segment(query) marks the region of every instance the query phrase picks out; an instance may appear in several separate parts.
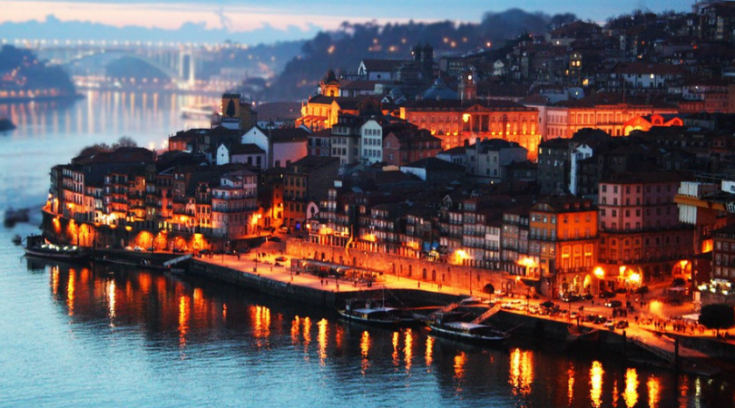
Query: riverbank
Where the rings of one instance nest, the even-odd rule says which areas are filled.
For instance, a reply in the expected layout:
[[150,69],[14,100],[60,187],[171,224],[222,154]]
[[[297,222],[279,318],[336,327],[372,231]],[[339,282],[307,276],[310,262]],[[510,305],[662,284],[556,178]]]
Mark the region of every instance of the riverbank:
[[[735,370],[735,366],[723,360],[735,361],[735,344],[717,341],[707,336],[687,336],[658,331],[641,323],[629,321],[629,327],[623,330],[608,329],[600,324],[578,322],[569,318],[570,314],[554,317],[532,314],[527,311],[504,309],[490,318],[494,324],[506,327],[519,327],[516,331],[520,335],[546,342],[552,341],[572,347],[588,345],[619,353],[633,363],[672,369],[708,377]],[[232,255],[217,255],[211,258],[191,260],[188,271],[193,275],[290,301],[327,308],[340,308],[346,300],[358,297],[371,298],[379,297],[381,291],[386,290],[396,297],[415,304],[419,302],[426,306],[441,306],[469,296],[469,292],[456,288],[436,285],[395,276],[385,275],[383,280],[370,287],[343,280],[325,279],[312,275],[293,272],[290,266],[293,259],[277,262],[275,258],[286,259],[276,253],[262,253],[266,256],[245,255],[239,257]],[[590,339],[571,339],[570,328],[577,324],[598,333]],[[601,314],[610,312],[603,306],[586,306],[588,313]],[[513,302],[519,303],[518,298],[495,297],[491,300],[502,303]],[[536,306],[545,299],[537,300],[523,299],[528,306]]]

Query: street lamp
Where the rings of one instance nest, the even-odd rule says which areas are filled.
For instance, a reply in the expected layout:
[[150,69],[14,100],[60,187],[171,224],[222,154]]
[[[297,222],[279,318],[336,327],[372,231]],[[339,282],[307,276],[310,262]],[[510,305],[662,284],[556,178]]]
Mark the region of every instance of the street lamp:
[[595,268],[594,273],[595,275],[598,279],[598,296],[600,296],[602,292],[602,284],[605,274],[605,272],[603,268],[599,266]]

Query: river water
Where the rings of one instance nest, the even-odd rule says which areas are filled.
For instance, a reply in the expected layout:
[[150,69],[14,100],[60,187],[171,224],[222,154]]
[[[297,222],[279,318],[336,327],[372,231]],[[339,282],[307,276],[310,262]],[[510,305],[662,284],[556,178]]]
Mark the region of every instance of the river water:
[[[393,331],[343,323],[332,311],[289,304],[210,282],[111,266],[92,268],[21,258],[22,250],[10,242],[12,235],[34,232],[32,223],[0,229],[0,407],[77,407],[158,406],[341,407],[734,407],[735,389],[731,378],[713,380],[627,365],[619,356],[531,339],[514,340],[504,349],[476,348],[432,337],[423,329]],[[169,133],[200,124],[184,122],[178,115],[179,106],[210,102],[172,95],[91,93],[86,98],[69,104],[0,105],[0,116],[9,116],[20,128],[0,139],[0,208],[33,206],[43,202],[48,191],[48,170],[53,164],[66,162],[88,144],[114,141],[122,135],[132,136],[140,145],[159,147]]]

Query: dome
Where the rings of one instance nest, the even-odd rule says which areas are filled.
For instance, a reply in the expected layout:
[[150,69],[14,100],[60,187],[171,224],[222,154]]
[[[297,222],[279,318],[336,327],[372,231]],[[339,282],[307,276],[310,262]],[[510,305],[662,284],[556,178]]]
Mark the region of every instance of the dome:
[[448,87],[442,78],[437,78],[434,83],[432,87],[425,91],[422,96],[422,99],[427,100],[454,100],[458,99],[457,93]]

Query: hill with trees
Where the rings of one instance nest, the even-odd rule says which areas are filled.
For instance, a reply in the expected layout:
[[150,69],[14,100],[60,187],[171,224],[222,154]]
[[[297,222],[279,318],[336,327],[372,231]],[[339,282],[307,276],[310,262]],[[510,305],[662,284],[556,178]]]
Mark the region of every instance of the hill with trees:
[[541,13],[529,13],[515,8],[499,13],[486,13],[480,23],[458,23],[451,21],[428,23],[419,23],[411,21],[407,23],[380,25],[374,22],[357,24],[344,22],[337,31],[329,32],[320,32],[312,39],[303,44],[300,54],[287,63],[282,73],[276,79],[268,92],[272,98],[304,98],[313,93],[318,82],[329,68],[339,73],[354,72],[363,58],[385,58],[410,59],[410,50],[414,45],[428,43],[434,47],[435,57],[447,54],[459,55],[471,52],[486,52],[501,47],[507,41],[524,34],[537,35],[544,34],[551,28],[577,20],[574,14],[563,14],[551,16]]

